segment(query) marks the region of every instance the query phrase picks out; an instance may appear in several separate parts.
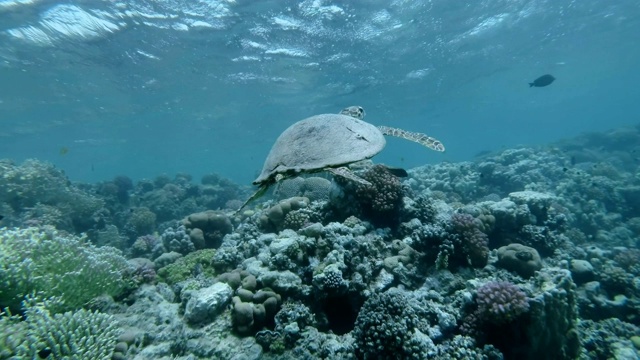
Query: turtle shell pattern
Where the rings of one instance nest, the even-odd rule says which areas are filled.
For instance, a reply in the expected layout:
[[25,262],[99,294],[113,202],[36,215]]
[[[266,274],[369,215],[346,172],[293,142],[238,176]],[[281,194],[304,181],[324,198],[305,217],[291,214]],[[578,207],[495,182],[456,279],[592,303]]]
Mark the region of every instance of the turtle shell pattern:
[[292,175],[296,173],[320,171],[326,168],[337,167],[370,158],[379,153],[384,147],[386,142],[382,133],[376,126],[350,116],[338,114],[323,114],[310,117],[295,123],[285,130],[278,138],[274,144],[264,164],[261,174],[252,183],[256,185],[274,181],[277,174]]

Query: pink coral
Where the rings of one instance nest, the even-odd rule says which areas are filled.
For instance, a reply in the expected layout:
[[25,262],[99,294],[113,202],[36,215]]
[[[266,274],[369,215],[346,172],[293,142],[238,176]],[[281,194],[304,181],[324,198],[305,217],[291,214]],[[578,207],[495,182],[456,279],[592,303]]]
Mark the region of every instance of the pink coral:
[[482,320],[498,324],[510,322],[530,309],[527,296],[519,287],[509,282],[499,281],[494,282],[490,282],[480,287],[477,291],[477,296],[476,300],[478,307],[478,315]]

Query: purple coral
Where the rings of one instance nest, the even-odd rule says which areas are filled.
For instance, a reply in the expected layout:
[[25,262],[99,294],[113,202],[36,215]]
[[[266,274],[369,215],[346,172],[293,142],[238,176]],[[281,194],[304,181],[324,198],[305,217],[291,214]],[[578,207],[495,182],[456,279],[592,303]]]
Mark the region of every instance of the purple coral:
[[450,222],[453,228],[457,232],[464,232],[472,230],[477,228],[475,221],[475,219],[472,215],[465,213],[455,213],[451,215]]
[[371,185],[355,184],[355,197],[358,201],[364,216],[375,224],[381,226],[395,226],[399,218],[399,213],[402,206],[403,196],[402,184],[399,179],[388,170],[385,166],[379,165],[375,165],[360,175],[365,180],[371,183]]
[[461,243],[463,252],[474,267],[482,267],[486,265],[489,253],[488,242],[488,236],[479,229],[479,224],[475,218],[472,215],[464,213],[454,213],[451,217],[450,221],[451,231],[458,235],[458,239]]
[[399,179],[388,170],[385,166],[379,165],[374,165],[371,169],[367,170],[361,177],[370,182],[373,186],[359,185],[356,191],[371,207],[374,212],[382,213],[396,211],[401,207],[403,194],[402,191],[402,185]]
[[137,284],[147,283],[151,284],[155,283],[157,274],[156,274],[155,270],[152,266],[144,265],[135,269],[132,275],[132,277]]
[[519,287],[509,282],[497,281],[490,282],[480,287],[477,291],[477,296],[476,300],[478,307],[477,313],[482,320],[498,324],[504,323],[508,323],[529,310],[529,305],[527,296]]

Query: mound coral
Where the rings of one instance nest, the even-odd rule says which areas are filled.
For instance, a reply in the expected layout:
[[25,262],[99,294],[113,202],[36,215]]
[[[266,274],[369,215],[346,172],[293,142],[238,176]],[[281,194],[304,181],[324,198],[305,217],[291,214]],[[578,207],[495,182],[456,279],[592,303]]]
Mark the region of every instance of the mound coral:
[[268,231],[280,231],[288,226],[301,227],[305,222],[309,220],[308,214],[299,212],[286,218],[289,214],[308,207],[309,203],[309,199],[305,197],[293,197],[288,199],[283,200],[267,209],[258,219],[260,227]]
[[190,215],[183,220],[184,226],[189,230],[189,236],[197,249],[208,248],[218,248],[222,242],[222,238],[233,231],[233,226],[228,216],[219,212],[210,210],[202,212],[196,213]]

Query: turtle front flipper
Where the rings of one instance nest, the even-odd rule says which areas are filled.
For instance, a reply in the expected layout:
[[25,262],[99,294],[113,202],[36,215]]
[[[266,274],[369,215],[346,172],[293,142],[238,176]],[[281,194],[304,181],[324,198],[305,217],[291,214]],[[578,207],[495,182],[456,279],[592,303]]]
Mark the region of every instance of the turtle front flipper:
[[347,168],[345,167],[340,167],[338,168],[326,168],[325,170],[333,174],[334,175],[342,177],[347,179],[367,186],[371,186],[372,184],[368,181],[361,178],[356,175]]
[[264,195],[269,187],[270,187],[271,183],[263,183],[240,207],[233,214],[233,215],[237,215],[247,204],[254,200],[259,198]]
[[434,138],[422,133],[412,132],[396,128],[393,128],[385,126],[378,126],[378,129],[385,135],[397,137],[412,141],[418,143],[431,149],[437,151],[441,152],[445,151],[444,145],[438,140]]

